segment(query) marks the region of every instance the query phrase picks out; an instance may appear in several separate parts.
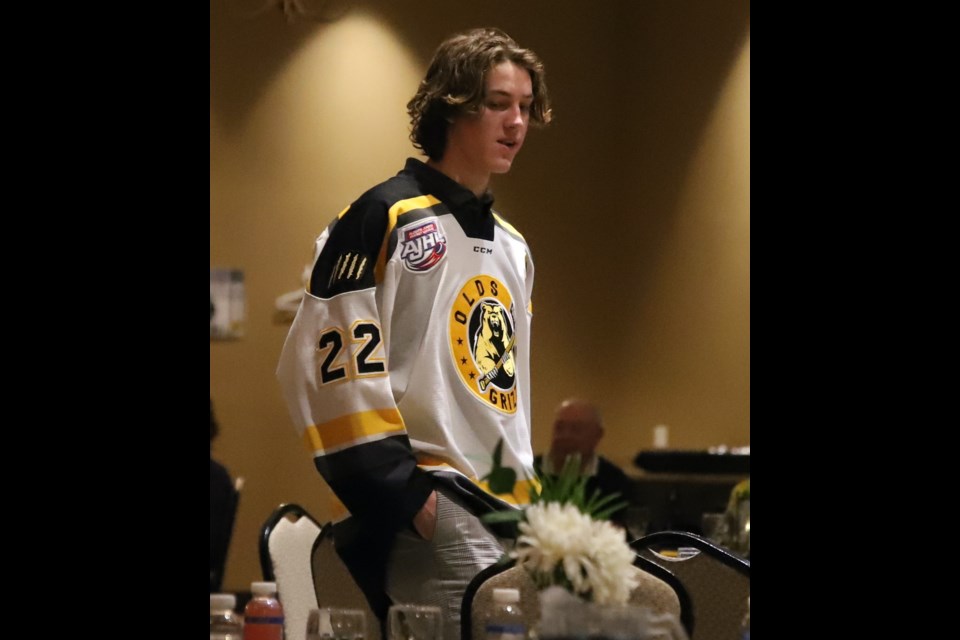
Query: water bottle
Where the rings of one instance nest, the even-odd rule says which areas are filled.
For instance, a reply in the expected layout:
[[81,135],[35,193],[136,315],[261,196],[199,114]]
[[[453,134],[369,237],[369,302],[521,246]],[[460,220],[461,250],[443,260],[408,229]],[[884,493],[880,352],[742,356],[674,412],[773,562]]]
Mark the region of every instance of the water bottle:
[[251,587],[252,598],[246,605],[244,613],[243,640],[283,640],[284,636],[283,628],[284,616],[282,605],[276,597],[277,587],[275,582],[252,582]]
[[747,604],[747,611],[741,623],[740,630],[740,640],[750,640],[750,599],[748,595]]
[[243,624],[239,615],[234,611],[236,604],[236,596],[232,594],[216,593],[210,595],[210,640],[242,640],[243,632]]
[[493,593],[494,606],[485,623],[485,640],[525,640],[526,634],[526,628],[522,612],[519,606],[520,594],[518,589],[512,588],[494,588]]

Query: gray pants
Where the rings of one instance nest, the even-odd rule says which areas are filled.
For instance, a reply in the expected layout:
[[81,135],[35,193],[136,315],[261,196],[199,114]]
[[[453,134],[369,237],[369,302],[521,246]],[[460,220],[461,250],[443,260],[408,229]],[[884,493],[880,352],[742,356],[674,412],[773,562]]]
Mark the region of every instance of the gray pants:
[[444,488],[437,488],[437,521],[433,539],[428,542],[412,531],[403,530],[397,536],[388,561],[386,581],[386,592],[393,602],[439,606],[444,617],[443,640],[460,640],[460,613],[463,596],[470,580],[480,571],[500,559],[512,541],[498,539],[475,515],[466,509],[458,496]]

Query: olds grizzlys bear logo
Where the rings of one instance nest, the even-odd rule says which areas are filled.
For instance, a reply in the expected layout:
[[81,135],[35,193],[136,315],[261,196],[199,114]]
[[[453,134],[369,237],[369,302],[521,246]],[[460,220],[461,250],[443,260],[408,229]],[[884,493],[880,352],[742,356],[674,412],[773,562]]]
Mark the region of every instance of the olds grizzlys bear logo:
[[514,307],[512,297],[504,284],[492,276],[483,275],[470,279],[461,289],[452,308],[449,322],[452,354],[461,379],[470,391],[486,403],[505,413],[515,413],[517,400],[516,380]]
[[401,235],[402,248],[401,253],[401,258],[405,266],[411,271],[420,272],[428,271],[439,263],[447,252],[446,239],[436,218],[426,221],[422,221],[402,230]]
[[[472,347],[473,356],[478,368],[483,375],[479,380],[480,389],[485,390],[486,386],[491,383],[501,388],[512,387],[515,370],[515,362],[512,353],[516,335],[511,330],[512,323],[508,323],[505,317],[506,309],[498,302],[483,301],[480,305],[479,321],[474,336]],[[471,322],[471,327],[476,323]]]

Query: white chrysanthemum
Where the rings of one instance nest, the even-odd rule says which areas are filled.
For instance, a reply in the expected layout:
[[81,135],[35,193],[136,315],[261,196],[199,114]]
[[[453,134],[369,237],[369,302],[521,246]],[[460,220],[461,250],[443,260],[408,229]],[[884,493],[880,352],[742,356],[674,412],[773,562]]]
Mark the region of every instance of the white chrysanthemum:
[[593,570],[587,566],[594,601],[601,604],[621,604],[626,603],[631,592],[639,583],[634,564],[635,553],[626,541],[623,530],[606,521],[593,521],[588,554],[594,561]]
[[595,521],[571,504],[549,502],[534,505],[526,509],[525,520],[519,524],[520,532],[515,550],[510,553],[529,572],[540,587],[562,582],[576,594],[588,594],[593,601],[604,604],[626,602],[631,591],[638,583],[633,565],[634,553],[626,542],[623,531],[605,521]]
[[542,586],[553,583],[554,570],[559,566],[577,594],[589,591],[582,565],[590,561],[587,556],[592,520],[573,506],[550,502],[531,506],[526,510],[525,521],[519,524],[521,534],[518,538],[516,548],[512,553]]

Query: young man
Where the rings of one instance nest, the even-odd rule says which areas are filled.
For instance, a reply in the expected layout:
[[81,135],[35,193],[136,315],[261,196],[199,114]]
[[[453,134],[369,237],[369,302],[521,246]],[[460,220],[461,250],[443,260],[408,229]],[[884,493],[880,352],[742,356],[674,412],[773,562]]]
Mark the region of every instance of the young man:
[[390,601],[441,605],[445,618],[444,638],[458,639],[460,604],[469,579],[502,556],[504,542],[477,518],[479,514],[527,502],[529,487],[524,479],[511,494],[493,496],[485,482],[496,444],[502,440],[502,463],[515,469],[521,479],[532,478],[529,357],[533,263],[525,239],[492,208],[491,176],[508,172],[532,124],[547,124],[552,116],[539,57],[496,29],[475,29],[452,37],[440,45],[415,96],[408,103],[414,145],[428,157],[426,163],[411,158],[396,176],[366,191],[318,236],[310,285],[285,343],[277,372],[295,425],[313,453],[316,467],[351,515],[334,529],[338,550],[381,619]]

